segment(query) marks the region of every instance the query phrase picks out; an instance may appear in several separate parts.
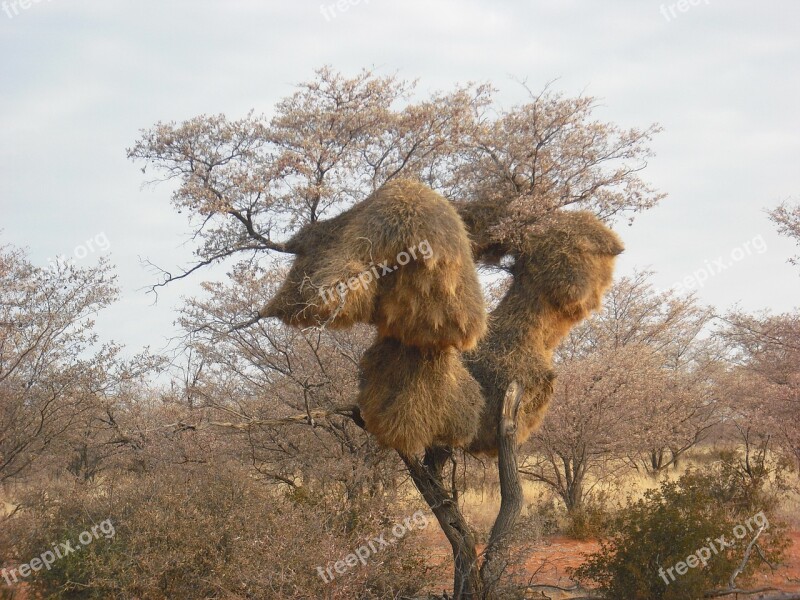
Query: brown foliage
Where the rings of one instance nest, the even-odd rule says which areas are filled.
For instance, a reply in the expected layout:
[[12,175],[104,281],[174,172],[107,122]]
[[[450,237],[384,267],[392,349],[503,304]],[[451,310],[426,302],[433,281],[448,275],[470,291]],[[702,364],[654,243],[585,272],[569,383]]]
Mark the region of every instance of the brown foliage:
[[[92,485],[77,485],[64,481],[51,481],[47,489],[27,492],[24,508],[0,534],[0,552],[12,547],[19,562],[35,557],[58,541],[76,543],[79,533],[104,520],[114,524],[114,537],[102,537],[27,580],[28,588],[46,598],[101,598],[115,600],[196,600],[217,598],[259,600],[324,598],[334,600],[361,598],[368,600],[415,596],[432,581],[431,569],[426,567],[422,537],[415,526],[401,539],[392,538],[391,527],[415,510],[406,506],[390,509],[381,498],[344,509],[330,497],[302,488],[287,494],[258,484],[244,468],[211,458],[209,464],[156,469],[143,474],[117,475],[112,480]],[[335,563],[382,533],[394,542],[340,575],[333,569]],[[334,579],[320,577],[318,568],[332,570]]]
[[[769,212],[770,218],[776,225],[779,233],[793,240],[800,245],[800,204],[785,202]],[[789,262],[796,265],[800,263],[800,256],[796,256],[789,259]]]
[[800,366],[800,317],[797,313],[777,314],[766,313],[751,315],[734,312],[725,318],[726,326],[719,334],[730,350],[731,368],[721,382],[722,393],[729,415],[728,421],[735,429],[748,454],[752,446],[768,446],[771,439],[779,451],[794,458],[800,464]]
[[589,320],[573,328],[555,352],[554,361],[557,374],[552,401],[545,420],[532,438],[531,451],[523,462],[522,471],[534,480],[544,484],[559,496],[570,513],[573,527],[581,524],[574,517],[582,518],[593,512],[593,503],[599,500],[600,486],[611,485],[619,473],[632,467],[653,475],[682,461],[685,453],[708,436],[720,416],[714,382],[719,369],[718,344],[704,333],[714,314],[692,297],[676,297],[670,292],[656,292],[649,281],[650,274],[645,272],[619,279],[606,293],[601,310]]
[[91,427],[98,414],[103,412],[106,397],[148,368],[149,360],[143,355],[126,362],[119,357],[119,348],[112,344],[98,345],[91,315],[112,303],[116,295],[115,279],[108,264],[102,261],[96,266],[83,269],[68,264],[45,270],[32,264],[24,251],[0,244],[0,481],[28,476],[44,459],[55,456],[57,461],[83,445],[81,432]]
[[414,83],[364,70],[350,78],[328,67],[317,70],[312,79],[297,86],[296,92],[278,103],[270,120],[251,113],[239,120],[204,115],[179,123],[159,123],[144,133],[127,154],[155,169],[160,177],[179,181],[173,204],[197,217],[193,240],[199,241],[196,264],[177,275],[164,271],[165,279],[159,286],[222,260],[263,251],[285,251],[285,233],[294,234],[301,224],[314,223],[365,198],[388,181],[400,177],[418,179],[450,200],[482,202],[486,208],[503,207],[498,219],[492,219],[486,233],[495,242],[508,244],[527,236],[544,214],[566,207],[587,209],[604,219],[627,215],[652,207],[663,197],[642,179],[641,172],[651,154],[649,144],[658,127],[626,129],[593,116],[596,100],[590,97],[569,98],[546,89],[540,93],[528,93],[523,102],[508,107],[500,106],[490,85],[461,85],[423,98],[413,97]]

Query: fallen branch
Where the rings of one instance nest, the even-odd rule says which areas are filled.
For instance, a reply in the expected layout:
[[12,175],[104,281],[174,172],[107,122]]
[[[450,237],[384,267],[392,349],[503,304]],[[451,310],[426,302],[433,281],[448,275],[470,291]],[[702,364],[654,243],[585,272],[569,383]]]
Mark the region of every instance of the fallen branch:
[[729,588],[734,588],[736,579],[744,570],[750,557],[753,547],[758,539],[765,529],[766,525],[762,525],[757,531],[755,535],[748,545],[744,553],[742,561],[738,567],[732,574],[729,580]]
[[737,588],[713,591],[705,594],[705,598],[718,598],[731,595],[744,595],[749,596],[757,594],[764,594],[770,592],[776,592],[765,595],[759,595],[756,600],[800,600],[800,592],[783,592],[776,588],[766,587],[751,590],[741,589]]
[[352,419],[356,425],[363,428],[364,423],[361,417],[359,408],[354,405],[348,406],[338,407],[332,410],[323,410],[321,409],[311,410],[306,413],[299,414],[286,417],[269,419],[254,419],[241,422],[232,422],[210,421],[206,422],[205,426],[228,428],[242,430],[247,430],[253,427],[264,426],[271,427],[290,424],[308,424],[313,426],[316,420],[326,419],[332,416],[342,416]]

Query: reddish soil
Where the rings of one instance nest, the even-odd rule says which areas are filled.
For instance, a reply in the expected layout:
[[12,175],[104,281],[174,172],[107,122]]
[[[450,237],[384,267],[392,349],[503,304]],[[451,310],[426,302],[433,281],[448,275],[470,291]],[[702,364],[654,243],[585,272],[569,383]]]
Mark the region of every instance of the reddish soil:
[[756,575],[755,582],[756,587],[763,586],[771,586],[785,591],[800,592],[800,531],[792,531],[788,533],[792,543],[791,547],[787,551],[787,555],[784,564],[778,567],[774,573],[767,572],[760,575]]
[[[524,565],[524,577],[534,583],[569,588],[574,584],[569,578],[568,569],[579,566],[584,561],[584,556],[595,551],[599,546],[596,541],[578,541],[559,536],[550,536],[536,543],[527,553]],[[789,535],[793,544],[787,551],[786,561],[772,573],[768,570],[756,576],[749,586],[753,588],[770,587],[785,591],[800,592],[800,531],[792,531]],[[443,534],[438,528],[430,527],[425,532],[434,564],[448,564],[451,556],[450,546]],[[448,567],[445,575],[438,581],[433,593],[448,589],[452,584],[452,568]],[[547,595],[553,598],[570,598],[569,594],[558,594],[556,590],[547,589]]]

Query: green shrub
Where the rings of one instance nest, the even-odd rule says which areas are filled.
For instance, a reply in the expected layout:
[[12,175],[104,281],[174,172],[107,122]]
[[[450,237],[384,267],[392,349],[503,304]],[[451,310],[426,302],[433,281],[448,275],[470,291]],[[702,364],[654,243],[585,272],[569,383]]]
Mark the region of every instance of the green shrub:
[[[610,598],[622,600],[695,600],[711,589],[726,587],[729,578],[741,561],[746,548],[760,526],[769,520],[769,509],[773,504],[763,490],[741,489],[727,469],[719,465],[705,472],[690,471],[676,482],[663,482],[660,488],[646,492],[642,499],[630,503],[610,523],[611,536],[601,541],[601,548],[573,573],[575,578],[594,581],[598,588]],[[767,559],[774,563],[780,559],[788,541],[781,526],[773,521],[759,538],[758,543]],[[754,552],[741,578],[745,579],[764,564]],[[724,534],[726,542],[736,541],[734,546],[722,548],[716,540]],[[765,500],[767,513],[754,505],[759,499]],[[691,555],[701,558],[688,559],[696,566],[684,564]]]

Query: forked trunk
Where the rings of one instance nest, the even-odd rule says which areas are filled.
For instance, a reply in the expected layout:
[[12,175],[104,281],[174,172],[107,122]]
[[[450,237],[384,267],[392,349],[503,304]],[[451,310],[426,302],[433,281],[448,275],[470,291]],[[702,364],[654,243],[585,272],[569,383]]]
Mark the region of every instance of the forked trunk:
[[453,600],[492,600],[496,598],[498,585],[509,563],[510,535],[521,511],[523,497],[517,464],[516,425],[517,415],[523,394],[523,388],[514,381],[508,388],[501,408],[502,412],[498,428],[498,463],[501,493],[501,506],[490,536],[482,566],[479,564],[474,535],[460,510],[454,491],[446,489],[442,475],[445,464],[452,454],[452,450],[448,448],[434,448],[427,450],[423,461],[401,455],[417,488],[431,509],[451,545],[454,561]]

